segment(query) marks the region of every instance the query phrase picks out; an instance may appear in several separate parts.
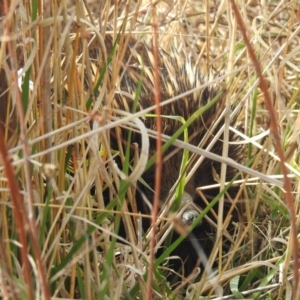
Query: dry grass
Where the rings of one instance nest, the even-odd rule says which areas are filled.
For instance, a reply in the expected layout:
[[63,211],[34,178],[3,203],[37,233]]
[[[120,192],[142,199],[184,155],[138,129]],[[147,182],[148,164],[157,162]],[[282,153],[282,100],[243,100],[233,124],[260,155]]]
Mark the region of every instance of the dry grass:
[[[2,299],[51,299],[87,299],[182,299],[184,294],[187,299],[224,299],[297,299],[296,288],[293,283],[297,265],[294,260],[298,248],[296,232],[290,229],[295,218],[295,228],[299,228],[299,201],[298,197],[299,181],[298,129],[300,125],[298,76],[299,68],[299,1],[274,1],[263,5],[258,1],[237,1],[247,33],[268,88],[261,88],[258,71],[250,55],[230,3],[225,1],[155,1],[156,22],[153,27],[153,8],[150,2],[67,1],[66,6],[57,1],[44,1],[44,8],[38,1],[22,2],[15,8],[12,3],[7,12],[1,5],[0,92],[0,121],[6,124],[4,136],[0,136],[0,199],[1,215],[0,219],[2,238],[0,242],[0,294]],[[155,261],[149,260],[151,246],[142,242],[141,232],[136,238],[136,225],[141,219],[141,215],[129,213],[124,198],[134,201],[135,185],[121,179],[113,160],[116,153],[108,151],[109,129],[119,126],[129,126],[144,113],[117,115],[112,104],[119,90],[119,72],[129,41],[143,39],[150,44],[156,36],[160,48],[167,52],[174,48],[191,60],[207,80],[208,84],[226,88],[227,106],[234,104],[239,112],[239,132],[245,144],[245,165],[241,187],[239,200],[245,204],[244,223],[237,224],[232,246],[228,252],[219,257],[217,244],[208,262],[218,256],[218,274],[202,275],[174,288],[169,286],[164,277],[164,259],[168,257],[167,252]],[[269,128],[278,132],[292,190],[292,204],[283,188],[288,186],[283,174],[279,148]],[[121,219],[127,224],[128,243],[116,239]],[[118,196],[106,206],[103,189],[113,189],[118,186]],[[265,93],[269,94],[277,121],[276,125],[271,123]],[[150,293],[145,272],[150,263],[155,270]],[[119,48],[107,47],[106,34],[119,38]],[[161,220],[174,221],[163,209],[159,215]],[[157,234],[159,243],[165,237],[162,226]],[[130,167],[124,152],[125,169]],[[18,89],[17,70],[22,83]],[[139,173],[131,179],[131,183],[139,178]],[[185,149],[195,151],[185,143]],[[109,71],[105,62],[109,62]]]

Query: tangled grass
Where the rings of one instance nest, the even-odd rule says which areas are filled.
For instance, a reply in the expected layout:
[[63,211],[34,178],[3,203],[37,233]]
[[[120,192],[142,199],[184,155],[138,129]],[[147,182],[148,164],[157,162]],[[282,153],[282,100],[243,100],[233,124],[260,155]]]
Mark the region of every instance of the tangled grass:
[[[242,19],[238,19],[231,1],[158,1],[154,3],[146,1],[49,1],[5,2],[0,8],[1,17],[0,78],[0,118],[3,132],[0,136],[0,197],[2,238],[0,242],[0,294],[3,299],[254,299],[298,299],[298,250],[297,229],[299,225],[299,166],[298,143],[299,107],[298,68],[299,20],[299,1],[284,2],[272,1],[264,5],[260,1],[237,2]],[[117,201],[106,204],[102,192],[112,187],[112,179],[119,188],[118,196],[121,200],[133,198],[136,186],[121,178],[114,164],[115,151],[108,151],[109,130],[119,125],[128,126],[140,115],[127,115],[123,119],[114,115],[112,104],[117,94],[124,92],[119,87],[120,69],[131,39],[137,41],[142,40],[168,53],[175,49],[191,62],[207,79],[207,84],[226,90],[227,105],[239,106],[239,133],[245,146],[245,165],[239,200],[245,203],[244,223],[236,224],[232,247],[224,254],[216,244],[209,261],[218,256],[217,273],[191,277],[174,287],[169,284],[164,276],[169,252],[165,251],[159,258],[150,260],[153,243],[147,243],[141,233],[137,234],[132,218],[137,223],[143,218],[152,217],[130,212],[126,206]],[[128,242],[117,240],[120,220],[131,225],[127,227]],[[175,226],[173,216],[162,211],[157,216]],[[108,34],[119,41],[118,46],[107,47],[106,38]],[[157,237],[164,238],[163,226],[158,228]],[[147,270],[154,270],[152,281]],[[276,115],[276,123],[272,122],[271,114]],[[262,86],[261,75],[267,85]],[[146,236],[151,242],[151,232]],[[251,48],[257,61],[251,55]],[[189,150],[186,142],[183,147]]]

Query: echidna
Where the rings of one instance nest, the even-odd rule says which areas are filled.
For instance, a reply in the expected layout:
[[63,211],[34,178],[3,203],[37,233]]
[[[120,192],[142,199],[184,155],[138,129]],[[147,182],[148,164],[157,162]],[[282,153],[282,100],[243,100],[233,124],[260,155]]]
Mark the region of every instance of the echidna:
[[[163,101],[182,94],[193,89],[194,91],[169,104],[162,107],[160,112],[164,116],[179,116],[186,121],[198,110],[205,105],[217,95],[214,88],[194,89],[203,85],[203,79],[199,71],[193,65],[190,59],[181,56],[173,49],[171,54],[159,49],[160,81],[160,96]],[[134,43],[130,43],[121,67],[119,81],[116,85],[116,91],[112,107],[130,112],[133,108],[134,98],[138,97],[137,111],[154,105],[153,60],[152,50],[145,42]],[[217,223],[218,205],[215,205],[208,215],[211,221],[204,218],[174,251],[171,256],[179,258],[170,261],[170,268],[187,277],[199,263],[198,250],[194,248],[195,241],[208,257],[213,247],[216,233],[216,228],[211,223]],[[206,200],[201,198],[196,188],[215,184],[221,169],[221,163],[205,158],[185,186],[183,198],[180,202],[186,207],[180,215],[181,223],[189,225],[194,221],[202,210],[220,193],[219,188],[208,189],[203,192]],[[213,126],[225,107],[225,91],[214,105],[198,117],[194,121],[188,128],[188,143],[205,149],[224,123],[224,118],[217,126]],[[166,201],[174,184],[178,181],[183,155],[183,150],[171,145],[164,154],[161,181],[161,206]],[[155,165],[145,171],[137,184],[134,197],[136,207],[131,209],[138,212],[150,214],[149,206],[146,202],[152,203],[154,197]],[[119,151],[120,144],[124,153],[127,146],[127,140],[129,129],[119,129],[110,131],[111,149]],[[163,117],[162,122],[163,133],[171,137],[183,124],[179,119]],[[239,162],[242,158],[240,145],[229,144],[229,157]],[[221,156],[223,147],[222,134],[209,151]],[[156,118],[144,116],[142,120],[147,128],[155,130]],[[238,171],[227,165],[226,181],[231,181]],[[141,135],[133,131],[130,143],[141,146]],[[230,188],[227,192],[225,198],[227,202],[234,198],[237,192],[237,188]],[[151,137],[150,142],[149,157],[156,152],[156,139]],[[108,38],[105,43],[110,51],[115,51],[112,40]],[[190,171],[192,166],[199,157],[195,157],[186,167],[186,171]],[[143,220],[143,227],[146,232],[150,225],[148,220]],[[224,208],[224,219],[229,211],[230,203],[227,203]],[[238,219],[239,210],[233,210],[233,219]],[[115,160],[122,170],[122,160],[118,156]],[[132,161],[135,150],[130,150],[130,161]],[[172,236],[173,241],[181,234],[176,232]],[[238,138],[230,132],[230,141]],[[139,92],[137,86],[142,86]],[[231,126],[237,121],[233,120]],[[182,134],[179,139],[184,139]]]

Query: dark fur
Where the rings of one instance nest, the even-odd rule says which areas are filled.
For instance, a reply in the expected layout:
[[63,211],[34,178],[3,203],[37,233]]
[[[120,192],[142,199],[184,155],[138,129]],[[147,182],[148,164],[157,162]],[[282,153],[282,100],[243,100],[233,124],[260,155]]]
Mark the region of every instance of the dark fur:
[[[126,65],[126,70],[117,88],[133,94],[140,80],[142,81],[142,89],[139,99],[139,109],[146,108],[154,104],[153,84],[152,79],[148,76],[148,72],[153,73],[152,52],[144,43],[139,43],[136,47],[132,43],[126,52],[120,72],[121,76]],[[178,59],[178,54],[174,51],[170,56],[160,49],[160,96],[162,101],[181,94],[198,86],[202,83],[202,78],[189,61],[182,58]],[[199,257],[190,239],[195,240],[208,257],[214,244],[215,230],[207,221],[203,220],[202,224],[194,229],[192,234],[188,236],[172,254],[179,256],[181,260],[173,260],[169,265],[176,271],[180,271],[180,267],[184,262],[183,275],[188,276],[197,264]],[[162,107],[161,115],[180,115],[186,120],[197,110],[204,105],[216,95],[212,87],[193,93],[176,101],[169,105]],[[206,206],[196,191],[196,188],[216,183],[213,174],[213,169],[220,175],[221,164],[217,162],[205,159],[186,187],[186,191],[191,195],[195,204],[202,209]],[[177,180],[182,158],[182,151],[173,146],[164,154],[165,161],[162,167],[161,190],[161,202],[163,203],[167,198],[171,189]],[[195,121],[188,129],[191,144],[198,146],[209,129],[225,107],[224,98],[224,93],[217,104]],[[143,199],[143,195],[152,203],[154,194],[139,182],[135,197],[138,210],[144,213],[150,213]],[[163,133],[172,136],[182,124],[178,121],[162,118]],[[116,93],[113,107],[130,110],[132,106],[132,100]],[[143,174],[143,179],[153,190],[155,181],[155,165]],[[240,147],[235,145],[229,145],[229,156],[237,161],[241,161],[242,156]],[[211,152],[222,156],[223,141],[219,140],[214,146]],[[205,191],[206,198],[210,201],[219,193],[219,189]],[[116,136],[116,132],[112,130],[110,136],[112,149],[118,149]],[[155,118],[146,118],[144,122],[147,128],[155,129]],[[231,181],[237,171],[227,165],[227,181]],[[150,155],[155,154],[156,140],[150,139]],[[140,135],[135,133],[131,142],[140,145]],[[238,188],[230,188],[229,195],[234,198]],[[127,133],[123,128],[122,135],[124,150]],[[110,51],[113,45],[111,40],[107,39],[107,46]],[[150,223],[144,220],[144,230],[148,229]],[[238,211],[234,211],[233,219],[238,220]],[[236,136],[230,133],[230,140],[237,140]],[[228,211],[229,204],[224,210],[224,218]],[[173,235],[173,241],[178,237],[177,233]],[[211,132],[210,141],[215,133]],[[120,159],[117,160],[121,169]],[[217,223],[213,216],[208,215]],[[144,66],[140,65],[141,60]],[[217,204],[215,208],[217,213]],[[203,148],[209,143],[206,143]]]

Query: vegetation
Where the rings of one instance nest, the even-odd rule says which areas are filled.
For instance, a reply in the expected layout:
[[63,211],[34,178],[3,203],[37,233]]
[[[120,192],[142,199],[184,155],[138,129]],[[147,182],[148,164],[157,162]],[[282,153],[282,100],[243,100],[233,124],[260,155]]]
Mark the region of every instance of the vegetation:
[[[300,11],[298,1],[265,1],[236,1],[236,8],[233,1],[53,1],[4,1],[0,8],[1,17],[0,76],[0,119],[2,129],[0,135],[0,226],[2,238],[0,242],[0,297],[4,299],[244,299],[298,299],[299,293],[298,267],[299,183],[300,176],[298,146],[299,108],[298,57]],[[205,83],[226,91],[227,107],[235,106],[239,112],[237,133],[245,147],[245,165],[243,169],[243,179],[236,183],[241,187],[237,202],[243,202],[246,208],[242,222],[236,225],[232,246],[225,253],[216,245],[207,261],[212,265],[217,256],[217,272],[196,274],[176,285],[171,285],[165,277],[168,269],[166,262],[176,244],[171,245],[156,258],[151,260],[155,245],[151,240],[151,231],[144,234],[138,229],[140,221],[150,217],[128,209],[126,200],[134,202],[135,186],[115,168],[114,158],[120,154],[118,149],[109,149],[109,131],[116,126],[131,126],[136,117],[142,117],[144,112],[123,114],[122,118],[116,114],[112,102],[116,95],[123,92],[118,85],[120,66],[131,38],[137,41],[142,39],[154,46],[154,66],[157,46],[168,53],[174,48],[190,59],[206,79]],[[161,210],[158,215],[159,222],[166,221],[170,228],[176,227],[176,214]],[[129,174],[132,163],[128,157],[129,148],[123,154],[123,174]],[[107,204],[102,196],[114,187],[118,187],[118,195]],[[156,241],[159,246],[164,243],[166,226],[159,226]],[[127,241],[118,237],[121,222],[126,223]],[[108,47],[105,38],[108,34],[119,42]],[[132,97],[138,102],[141,86],[139,81]],[[187,142],[182,142],[186,150],[190,149]],[[153,270],[152,282],[148,270]],[[157,65],[153,73],[161,71]],[[187,150],[183,161],[188,160]]]

